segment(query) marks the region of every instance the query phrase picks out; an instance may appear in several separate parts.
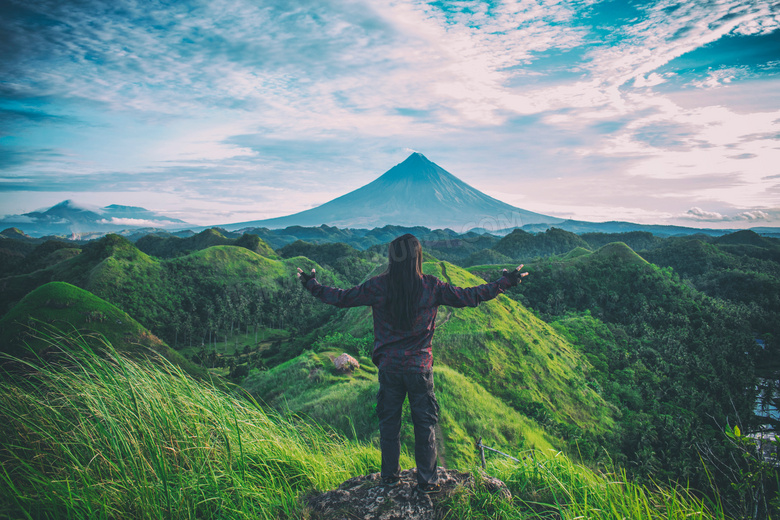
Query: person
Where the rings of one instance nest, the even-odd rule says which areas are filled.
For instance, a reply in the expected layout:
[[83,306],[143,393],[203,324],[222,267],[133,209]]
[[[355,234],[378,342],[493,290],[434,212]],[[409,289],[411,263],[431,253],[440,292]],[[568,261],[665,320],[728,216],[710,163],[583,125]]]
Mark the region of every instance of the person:
[[417,238],[410,234],[405,234],[393,240],[389,245],[388,258],[389,264],[385,272],[347,290],[324,286],[317,282],[315,268],[308,274],[298,267],[297,276],[308,291],[324,303],[340,307],[372,306],[374,341],[372,360],[378,368],[379,387],[376,409],[379,421],[381,457],[381,478],[384,485],[392,486],[400,481],[400,435],[402,406],[407,394],[414,428],[417,489],[425,493],[434,493],[439,490],[435,430],[439,414],[439,406],[434,393],[432,343],[438,306],[463,307],[476,307],[480,302],[490,300],[510,287],[518,284],[528,272],[521,272],[522,265],[511,271],[503,270],[500,280],[473,287],[463,288],[443,282],[434,276],[422,274],[422,247]]

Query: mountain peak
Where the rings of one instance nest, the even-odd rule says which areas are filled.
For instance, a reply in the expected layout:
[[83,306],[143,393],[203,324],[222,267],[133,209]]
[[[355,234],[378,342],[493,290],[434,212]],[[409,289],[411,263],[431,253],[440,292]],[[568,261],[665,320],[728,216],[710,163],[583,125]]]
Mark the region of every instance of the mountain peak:
[[437,182],[443,178],[451,178],[459,182],[454,176],[418,152],[414,152],[403,161],[384,173],[377,181],[381,181],[394,183],[401,182]]
[[426,158],[422,153],[418,152],[412,152],[402,164],[419,162],[430,163],[432,162]]
[[520,226],[529,223],[558,223],[560,219],[538,214],[512,206],[489,196],[470,186],[418,152],[413,152],[404,160],[370,183],[317,207],[292,215],[267,220],[229,224],[226,229],[239,229],[243,227],[259,227],[281,228],[294,225],[317,226],[324,224],[341,227],[379,227],[390,224],[404,226],[423,226],[461,230],[489,226],[494,230]]
[[51,207],[50,209],[68,209],[82,211],[89,211],[98,212],[101,210],[97,206],[93,206],[77,202],[71,199],[67,199]]

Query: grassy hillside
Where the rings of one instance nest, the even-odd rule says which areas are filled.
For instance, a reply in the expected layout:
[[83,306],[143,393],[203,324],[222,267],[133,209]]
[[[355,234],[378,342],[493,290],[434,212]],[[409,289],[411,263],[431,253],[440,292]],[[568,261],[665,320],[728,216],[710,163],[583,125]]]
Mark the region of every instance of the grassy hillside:
[[[133,361],[103,345],[108,356],[100,358],[82,342],[74,341],[63,354],[68,366],[32,361],[25,372],[2,373],[4,384],[0,386],[0,481],[6,492],[0,493],[0,518],[119,518],[286,519],[311,518],[300,497],[314,490],[332,489],[350,477],[378,471],[380,458],[376,448],[349,440],[299,420],[289,420],[188,377],[175,367],[160,361]],[[601,474],[577,465],[560,454],[525,452],[521,464],[508,464],[489,456],[488,472],[504,478],[514,498],[509,501],[482,488],[461,490],[436,507],[439,518],[506,519],[552,518],[632,519],[725,518],[716,504],[706,505],[685,491],[641,487],[626,480],[625,475]],[[413,462],[403,456],[402,465],[409,468]],[[0,368],[9,362],[0,355]]]
[[150,333],[128,314],[89,292],[64,282],[51,282],[32,291],[0,319],[0,335],[3,339],[2,350],[15,355],[21,354],[26,346],[35,351],[49,344],[32,335],[35,327],[42,323],[83,331],[98,332],[119,348],[127,348],[136,344],[151,348],[159,348],[163,346],[163,342]]
[[53,339],[61,335],[60,330],[69,331],[86,337],[95,336],[91,341],[101,343],[104,339],[121,351],[145,354],[152,350],[196,377],[209,378],[206,371],[183,357],[150,332],[124,311],[89,292],[64,282],[51,282],[32,291],[0,319],[0,351],[15,356],[22,356],[51,347]]
[[[172,345],[208,344],[252,327],[287,328],[295,337],[304,335],[325,320],[333,311],[325,306],[317,305],[299,291],[294,275],[297,266],[307,269],[316,266],[321,279],[327,283],[347,285],[338,273],[333,273],[302,257],[281,260],[258,254],[246,248],[232,245],[210,247],[187,255],[169,259],[158,259],[142,252],[127,240],[116,235],[109,235],[85,246],[81,254],[32,273],[0,280],[0,308],[6,310],[35,288],[52,281],[64,281],[85,289],[110,302],[135,317],[141,324]],[[300,353],[303,347],[295,346],[292,352],[282,357],[288,359]]]
[[538,257],[544,257],[566,253],[577,247],[589,248],[589,244],[576,234],[556,228],[551,228],[542,233],[532,234],[522,230],[516,229],[504,237],[492,247],[492,249],[516,261],[526,261]]
[[[587,385],[589,364],[556,330],[534,316],[520,304],[504,295],[483,304],[476,308],[454,309],[440,306],[437,321],[437,331],[434,337],[434,357],[436,366],[445,365],[466,377],[517,410],[554,428],[571,442],[580,442],[582,451],[590,454],[597,448],[592,438],[606,433],[614,427],[613,409]],[[328,333],[340,332],[355,338],[364,338],[372,334],[371,312],[367,307],[340,310],[322,330]],[[446,262],[424,262],[424,272],[461,286],[477,285],[485,282],[462,269]]]
[[2,484],[8,492],[0,493],[0,516],[8,518],[265,518],[296,517],[298,493],[313,488],[330,488],[353,475],[377,471],[380,457],[374,449],[326,434],[316,426],[286,420],[193,380],[172,365],[130,360],[117,352],[105,359],[97,357],[84,343],[76,341],[66,353],[69,364],[79,370],[41,363],[30,365],[29,374],[3,374],[5,382],[0,391],[0,458],[3,462]]
[[[378,386],[376,370],[368,357],[358,358],[361,366],[352,373],[343,374],[336,371],[332,360],[343,351],[324,350],[319,352],[308,352],[271,370],[254,372],[242,383],[242,387],[259,400],[282,412],[295,414],[304,417],[309,421],[332,427],[343,435],[378,446],[378,422],[374,411]],[[444,365],[436,365],[434,372],[437,398],[441,407],[439,448],[441,459],[448,467],[465,468],[478,463],[474,444],[477,438],[483,437],[486,444],[507,450],[538,449],[545,450],[562,447],[563,442],[549,435],[538,425],[504,403],[482,387]],[[414,453],[414,437],[407,403],[401,435],[402,444],[409,453]]]
[[214,246],[232,245],[245,248],[263,256],[276,257],[276,255],[271,247],[256,235],[245,234],[237,238],[226,237],[219,229],[211,228],[190,237],[182,238],[171,235],[163,236],[147,235],[138,239],[135,243],[136,247],[147,254],[160,258],[170,258],[184,255]]
[[[614,424],[610,407],[586,383],[590,366],[562,336],[511,298],[501,295],[494,300],[480,304],[477,308],[450,309],[440,308],[441,323],[434,338],[434,348],[437,361],[452,367],[483,386],[518,410],[544,421],[564,423],[593,434],[601,434],[611,430]],[[453,265],[441,262],[426,264],[425,271],[458,286],[466,287],[481,284],[483,280]]]
[[592,253],[571,258],[541,260],[530,265],[527,280],[509,293],[551,322],[593,362],[588,383],[621,409],[620,436],[608,445],[616,459],[636,473],[657,478],[682,478],[705,485],[701,470],[701,448],[710,454],[718,453],[710,463],[717,464],[718,457],[726,457],[730,451],[722,430],[725,424],[741,424],[742,428],[750,429],[755,393],[755,357],[757,350],[749,324],[743,317],[741,308],[706,296],[685,283],[670,269],[662,269],[646,261],[624,244],[614,242]]

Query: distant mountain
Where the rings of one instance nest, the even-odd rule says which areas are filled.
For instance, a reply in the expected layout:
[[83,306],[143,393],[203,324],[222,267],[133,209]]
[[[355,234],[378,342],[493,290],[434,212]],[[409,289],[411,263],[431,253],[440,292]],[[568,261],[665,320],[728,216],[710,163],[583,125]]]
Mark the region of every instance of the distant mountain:
[[284,217],[225,225],[221,227],[231,230],[250,227],[283,228],[290,226],[318,226],[324,224],[331,226],[355,228],[370,228],[388,225],[411,226],[424,226],[432,228],[450,228],[459,232],[464,232],[472,228],[481,227],[494,230],[537,223],[555,224],[563,220],[514,207],[491,197],[468,185],[419,153],[413,153],[403,162],[397,165],[369,184],[315,208]]
[[86,206],[70,200],[66,200],[48,209],[16,215],[9,215],[0,220],[0,227],[14,227],[22,229],[27,233],[34,236],[57,235],[79,236],[83,233],[100,233],[137,228],[163,228],[186,225],[184,221],[159,214],[140,207],[117,205],[113,204],[102,208]]
[[[663,225],[643,224],[621,221],[593,222],[573,220],[564,220],[553,225],[544,223],[538,224],[529,224],[522,226],[523,230],[532,233],[544,232],[553,227],[578,234],[593,233],[624,233],[640,231],[649,232],[656,236],[666,237],[671,236],[681,236],[697,234],[702,234],[712,236],[719,236],[731,233],[736,230],[728,229],[696,228],[673,225]],[[753,228],[761,234],[768,234],[773,230],[778,231],[779,228]],[[496,234],[502,235],[511,232],[512,228],[497,230]],[[765,232],[758,231],[760,229]]]

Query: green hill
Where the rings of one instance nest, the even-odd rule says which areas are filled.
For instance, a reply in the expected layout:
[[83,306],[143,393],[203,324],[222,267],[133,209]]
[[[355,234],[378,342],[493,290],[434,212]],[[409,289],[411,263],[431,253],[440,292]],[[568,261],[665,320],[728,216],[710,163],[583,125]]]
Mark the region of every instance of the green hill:
[[379,265],[386,263],[386,257],[374,251],[360,251],[349,245],[338,242],[334,243],[316,244],[298,240],[279,249],[278,253],[284,258],[305,257],[311,259],[327,269],[339,273],[348,283],[357,284],[363,281],[367,275]]
[[[602,434],[611,430],[614,425],[611,408],[586,384],[590,365],[559,334],[513,299],[501,295],[494,300],[480,304],[477,308],[440,309],[440,320],[434,342],[436,360],[457,370],[525,414],[544,422],[567,424],[593,434]],[[459,286],[466,287],[484,283],[481,279],[456,266],[441,262],[425,264],[425,272]]]
[[[699,290],[710,296],[746,306],[749,311],[745,316],[758,336],[769,334],[780,338],[780,250],[778,241],[760,236],[752,232],[738,232],[715,239],[711,244],[695,239],[681,239],[667,240],[662,246],[641,253],[647,260],[663,267],[670,267]],[[778,348],[776,343],[770,341],[770,347]]]
[[[315,423],[331,427],[342,434],[361,441],[378,445],[378,423],[374,409],[378,389],[377,370],[366,356],[358,358],[361,366],[352,373],[342,374],[335,370],[333,359],[344,351],[325,350],[317,352],[308,352],[290,361],[266,371],[253,372],[241,385],[257,399],[284,413],[293,413]],[[438,363],[434,372],[437,398],[441,406],[439,450],[441,458],[450,467],[470,467],[478,462],[473,446],[477,438],[483,437],[486,444],[512,451],[527,449],[561,449],[564,443],[550,435],[540,426],[504,403],[479,385],[448,367]],[[402,444],[409,453],[414,453],[414,436],[407,407],[401,434]]]
[[25,347],[35,350],[48,346],[46,342],[30,333],[40,323],[79,330],[98,332],[119,348],[127,348],[137,345],[157,349],[162,348],[164,343],[139,324],[129,315],[116,307],[87,291],[63,282],[51,282],[32,291],[0,319],[0,335],[3,339],[3,351],[18,355],[22,353]]
[[532,234],[522,230],[516,229],[501,239],[492,249],[516,261],[528,260],[538,257],[545,257],[555,255],[564,254],[578,247],[589,249],[589,244],[576,234],[553,227],[541,233]]
[[707,297],[683,281],[670,269],[662,269],[646,261],[623,243],[607,244],[594,253],[571,259],[544,259],[527,266],[530,274],[524,282],[508,293],[551,322],[592,361],[591,384],[620,409],[620,435],[610,445],[617,460],[623,460],[640,474],[675,478],[688,474],[695,476],[701,463],[698,452],[685,448],[692,438],[703,444],[723,445],[724,440],[720,425],[751,421],[754,396],[756,347],[750,325],[745,319],[745,308]]
[[[246,248],[232,245],[210,247],[187,255],[169,259],[158,259],[142,252],[126,239],[116,235],[108,235],[83,247],[82,253],[32,273],[6,278],[1,281],[0,308],[7,310],[32,290],[51,281],[64,281],[89,291],[115,305],[136,318],[140,323],[170,344],[208,344],[218,336],[223,338],[254,326],[284,328],[296,336],[304,335],[324,321],[334,310],[315,304],[301,294],[295,280],[296,266],[308,269],[316,266],[321,280],[334,284],[346,284],[339,274],[324,269],[305,258],[297,257],[280,260],[261,255]],[[287,360],[301,352],[303,347],[298,345],[293,353],[284,355]]]
[[133,353],[146,353],[149,348],[196,377],[208,377],[205,370],[187,360],[142,326],[127,313],[89,292],[64,282],[51,282],[32,291],[0,319],[1,351],[13,356],[21,356],[50,347],[54,338],[70,332],[86,336],[97,334],[120,350]]
[[714,239],[713,242],[720,245],[747,245],[759,247],[777,247],[779,240],[767,238],[761,236],[752,230],[742,230],[736,232],[721,236]]
[[581,256],[585,256],[589,255],[593,252],[582,247],[578,247],[561,256],[561,260],[570,260]]
[[218,228],[210,228],[190,237],[183,238],[171,235],[161,236],[149,234],[138,239],[135,243],[136,247],[147,254],[159,258],[170,258],[187,254],[214,246],[231,245],[242,247],[264,256],[277,257],[271,247],[256,235],[245,234],[238,238],[228,238]]
[[[499,296],[496,300],[481,303],[477,308],[456,309],[440,307],[437,319],[437,331],[434,337],[434,359],[437,366],[444,365],[456,371],[522,413],[558,430],[572,442],[581,442],[583,451],[595,449],[595,445],[583,439],[606,434],[614,427],[613,410],[587,385],[589,365],[559,333],[510,298]],[[355,338],[369,337],[372,333],[371,311],[367,308],[354,308],[339,311],[322,329],[322,335],[337,333],[347,334]],[[424,272],[461,286],[477,285],[484,282],[461,268],[445,262],[424,262]]]
[[488,248],[471,254],[459,264],[466,267],[477,265],[504,264],[509,264],[513,261],[510,257],[497,251]]
[[[658,237],[647,231],[630,231],[632,232],[614,233],[605,233],[599,232],[583,233],[579,236],[589,245],[589,249],[594,250],[614,242],[621,242],[626,244],[635,251],[651,249],[665,242],[665,239]],[[708,238],[704,235],[701,236]]]

